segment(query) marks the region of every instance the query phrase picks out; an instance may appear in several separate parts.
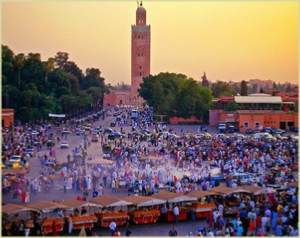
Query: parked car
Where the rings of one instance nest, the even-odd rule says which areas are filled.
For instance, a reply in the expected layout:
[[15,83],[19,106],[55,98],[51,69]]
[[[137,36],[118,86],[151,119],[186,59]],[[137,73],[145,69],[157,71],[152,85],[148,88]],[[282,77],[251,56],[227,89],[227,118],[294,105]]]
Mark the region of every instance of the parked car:
[[79,129],[77,130],[76,131],[76,135],[80,136],[81,135],[83,134],[83,130]]
[[228,133],[234,133],[235,131],[235,127],[231,125],[228,127]]
[[103,133],[108,134],[115,132],[112,130],[114,129],[108,128],[104,128],[103,131]]
[[67,141],[61,141],[60,148],[63,148],[61,149],[65,148],[69,148],[69,145]]
[[265,130],[265,132],[270,134],[271,132],[272,134],[272,128],[270,127],[266,127]]
[[30,156],[30,157],[34,157],[35,155],[35,151],[32,147],[31,149],[26,149],[24,153],[27,154],[31,155]]
[[283,134],[287,131],[281,129],[277,129],[276,132],[276,134]]
[[62,133],[65,134],[70,134],[71,133],[69,129],[65,128],[64,127]]
[[250,128],[247,128],[245,133],[248,134],[252,134],[253,132],[254,131]]
[[125,138],[125,134],[123,134],[119,132],[113,132],[108,135],[110,136],[114,136],[116,138]]
[[195,137],[198,139],[202,138],[203,136],[204,138],[204,134],[198,133],[200,134],[195,134]]
[[139,131],[141,132],[145,132],[149,134],[151,134],[151,132],[147,129],[143,129]]
[[15,155],[13,156],[9,159],[8,164],[12,165],[12,164],[16,163],[20,163],[21,161],[21,156],[19,155]]
[[225,134],[221,133],[220,133],[216,135],[216,138],[221,139],[226,139],[227,137]]
[[33,135],[39,135],[39,132],[35,130],[30,133]]

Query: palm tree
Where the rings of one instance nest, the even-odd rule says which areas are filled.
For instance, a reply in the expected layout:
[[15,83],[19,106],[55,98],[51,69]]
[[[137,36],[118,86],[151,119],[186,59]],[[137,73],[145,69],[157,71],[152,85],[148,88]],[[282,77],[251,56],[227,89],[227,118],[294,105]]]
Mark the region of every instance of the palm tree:
[[15,67],[18,71],[18,86],[20,89],[21,74],[21,70],[24,65],[25,59],[26,59],[24,54],[21,53],[21,54],[16,55],[13,62],[14,69]]
[[55,59],[51,57],[45,62],[44,61],[44,65],[46,69],[45,81],[47,82],[48,80],[48,74],[54,69]]

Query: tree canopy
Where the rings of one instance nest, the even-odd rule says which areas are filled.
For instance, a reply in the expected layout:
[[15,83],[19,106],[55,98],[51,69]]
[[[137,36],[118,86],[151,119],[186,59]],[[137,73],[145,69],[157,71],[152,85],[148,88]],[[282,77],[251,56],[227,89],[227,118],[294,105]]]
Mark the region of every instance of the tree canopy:
[[48,119],[49,112],[58,114],[63,113],[69,116],[73,116],[102,108],[103,102],[104,92],[109,92],[109,88],[105,84],[105,80],[101,75],[101,70],[94,68],[85,69],[85,75],[75,62],[69,60],[69,54],[65,52],[59,52],[54,56],[43,62],[39,53],[30,53],[26,55],[22,53],[16,55],[8,46],[2,45],[2,108],[13,108],[15,111],[15,118],[24,121],[34,121],[42,119]]
[[143,78],[143,82],[139,90],[139,93],[142,98],[147,101],[150,106],[153,107],[155,112],[159,114],[164,114],[171,117],[175,116],[187,118],[194,115],[207,121],[208,117],[208,111],[210,108],[212,97],[211,89],[201,86],[198,82],[191,78],[189,78],[185,75],[166,72],[154,76],[152,75]]

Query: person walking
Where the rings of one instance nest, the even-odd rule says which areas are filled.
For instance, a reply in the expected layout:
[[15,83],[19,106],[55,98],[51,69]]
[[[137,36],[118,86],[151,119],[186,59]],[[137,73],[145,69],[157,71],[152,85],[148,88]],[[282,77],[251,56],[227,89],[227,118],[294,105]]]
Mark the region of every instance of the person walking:
[[116,183],[114,178],[112,181],[111,189],[112,187],[112,193],[115,193],[116,191]]
[[178,223],[179,209],[178,205],[176,203],[175,206],[173,210],[173,213],[175,217],[175,222]]
[[63,182],[64,193],[66,193],[67,189],[67,182],[66,177]]
[[115,220],[111,221],[111,222],[109,226],[111,232],[111,236],[114,236],[115,230],[117,226],[115,222]]
[[169,236],[177,236],[178,234],[176,229],[174,225],[171,230],[169,232]]
[[71,233],[73,228],[73,224],[72,215],[71,213],[70,216],[68,218],[68,231],[70,235]]

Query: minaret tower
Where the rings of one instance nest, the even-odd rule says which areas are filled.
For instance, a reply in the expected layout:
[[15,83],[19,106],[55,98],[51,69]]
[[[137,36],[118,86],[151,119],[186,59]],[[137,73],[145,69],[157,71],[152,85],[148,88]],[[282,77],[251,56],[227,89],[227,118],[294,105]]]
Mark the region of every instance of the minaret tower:
[[146,25],[146,9],[142,6],[142,2],[138,2],[138,7],[136,11],[136,24],[132,25],[131,44],[131,99],[138,100],[138,89],[140,88],[140,84],[144,81],[142,78],[148,76],[150,73],[150,25]]

